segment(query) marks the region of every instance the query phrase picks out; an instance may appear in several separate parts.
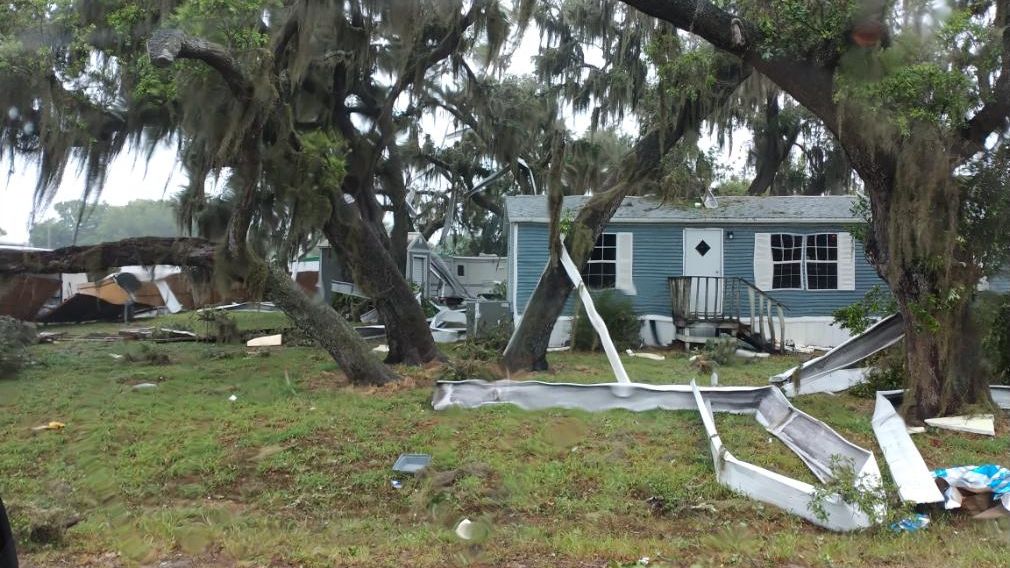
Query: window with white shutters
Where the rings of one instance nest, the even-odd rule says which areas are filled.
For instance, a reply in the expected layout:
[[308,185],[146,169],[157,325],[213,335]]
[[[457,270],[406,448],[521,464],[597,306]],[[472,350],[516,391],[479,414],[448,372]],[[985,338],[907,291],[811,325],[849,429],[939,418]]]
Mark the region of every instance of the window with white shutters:
[[805,235],[786,233],[759,233],[755,235],[754,265],[756,285],[763,290],[855,290],[854,242],[850,233],[834,233],[821,233]]

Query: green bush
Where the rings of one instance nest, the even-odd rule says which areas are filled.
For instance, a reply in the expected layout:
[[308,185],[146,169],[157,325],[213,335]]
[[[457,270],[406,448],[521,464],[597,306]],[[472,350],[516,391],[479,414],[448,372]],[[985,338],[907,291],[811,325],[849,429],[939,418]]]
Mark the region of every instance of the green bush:
[[707,340],[705,344],[703,354],[706,359],[715,363],[720,366],[731,366],[738,362],[738,358],[736,352],[738,342],[735,337],[720,337]]
[[860,398],[875,398],[877,391],[903,389],[906,385],[907,374],[905,366],[906,362],[906,356],[903,341],[871,358],[866,364],[874,369],[867,376],[866,381],[851,388],[848,393]]
[[990,363],[994,376],[994,382],[998,384],[1010,384],[1010,296],[1002,298],[1002,304],[997,308],[988,333],[983,345],[986,353],[986,357]]
[[27,324],[8,316],[0,316],[0,378],[14,377],[29,361],[27,347],[36,342],[37,335],[33,325]]
[[898,311],[898,306],[888,289],[877,286],[873,286],[864,296],[861,300],[853,304],[839,309],[833,312],[834,323],[854,335],[861,334],[874,322],[875,318],[888,316]]
[[[593,302],[597,310],[607,327],[615,346],[620,350],[637,347],[641,344],[640,335],[640,329],[641,325],[635,312],[631,299],[621,293],[614,290],[605,290],[592,293]],[[584,307],[580,302],[577,311],[572,340],[572,348],[579,350],[598,350],[602,348],[598,335],[587,317]]]
[[196,312],[196,318],[205,324],[206,336],[215,338],[215,341],[220,344],[227,343],[240,343],[241,337],[236,319],[225,310],[211,309],[208,309]]
[[494,361],[500,358],[506,348],[511,337],[512,329],[511,320],[499,324],[488,330],[480,337],[470,337],[457,344],[455,351],[458,358],[463,359],[482,361]]

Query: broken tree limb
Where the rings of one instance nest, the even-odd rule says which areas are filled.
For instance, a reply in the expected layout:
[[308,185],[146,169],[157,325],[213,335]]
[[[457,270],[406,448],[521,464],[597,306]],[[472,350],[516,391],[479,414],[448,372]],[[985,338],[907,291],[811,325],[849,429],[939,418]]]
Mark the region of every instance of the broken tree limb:
[[251,82],[238,63],[224,46],[199,38],[191,36],[180,30],[174,29],[161,29],[155,31],[148,40],[148,53],[153,64],[158,67],[169,67],[178,59],[199,59],[218,71],[235,96],[241,100],[247,100],[252,96],[253,88]]
[[65,247],[50,251],[28,251],[0,250],[0,274],[10,275],[30,273],[43,274],[93,272],[115,267],[132,266],[174,265],[212,270],[217,246],[209,240],[198,238],[175,238],[141,237],[92,245]]

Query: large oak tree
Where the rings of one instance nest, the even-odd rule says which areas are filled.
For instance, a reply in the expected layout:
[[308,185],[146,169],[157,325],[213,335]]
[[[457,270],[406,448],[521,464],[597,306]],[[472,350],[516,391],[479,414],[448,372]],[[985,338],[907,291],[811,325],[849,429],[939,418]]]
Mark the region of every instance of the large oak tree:
[[982,268],[977,251],[986,247],[963,238],[972,192],[966,189],[961,173],[985,163],[994,146],[1002,145],[1010,114],[1010,2],[948,2],[943,10],[922,8],[919,3],[782,1],[713,3],[703,0],[625,0],[626,3],[702,38],[766,76],[819,119],[834,134],[863,183],[870,202],[871,222],[865,244],[869,256],[892,290],[907,324],[908,411],[918,419],[958,412],[967,405],[989,401],[987,385],[973,352],[969,305]]

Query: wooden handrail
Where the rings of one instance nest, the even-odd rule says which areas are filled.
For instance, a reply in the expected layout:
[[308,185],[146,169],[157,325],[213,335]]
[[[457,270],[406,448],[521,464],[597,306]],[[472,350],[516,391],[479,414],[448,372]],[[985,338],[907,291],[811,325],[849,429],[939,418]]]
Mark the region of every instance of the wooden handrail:
[[[749,322],[749,329],[770,349],[775,350],[777,342],[784,342],[785,333],[784,312],[788,310],[787,306],[756,287],[753,283],[737,277],[680,276],[668,278],[671,297],[672,314],[676,325],[687,325],[698,321],[717,322],[730,321],[743,324],[745,319]],[[741,298],[745,292],[747,301],[746,311]]]

